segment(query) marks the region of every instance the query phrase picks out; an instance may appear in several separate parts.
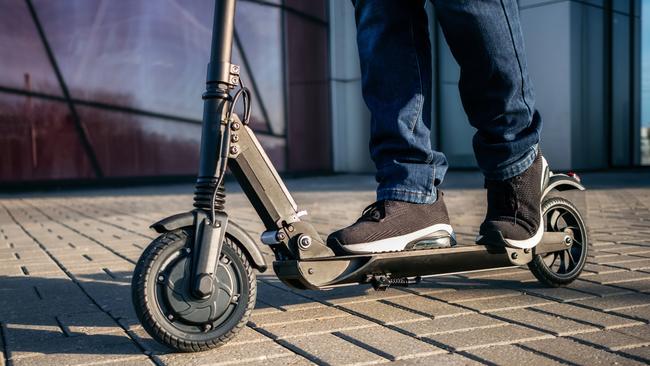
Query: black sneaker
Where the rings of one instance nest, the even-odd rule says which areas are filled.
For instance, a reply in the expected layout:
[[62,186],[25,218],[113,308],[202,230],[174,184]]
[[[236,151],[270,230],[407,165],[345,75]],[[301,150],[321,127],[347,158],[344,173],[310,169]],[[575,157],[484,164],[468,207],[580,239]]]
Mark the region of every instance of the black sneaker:
[[503,181],[485,180],[485,188],[487,188],[487,195],[488,207],[486,217],[480,228],[479,234],[476,240],[477,244],[515,247],[524,249],[533,248],[541,241],[544,231],[544,226],[541,208],[541,201],[543,190],[549,175],[547,162],[539,151],[532,165],[520,175]]
[[455,244],[455,236],[450,223],[442,192],[439,191],[437,202],[430,204],[417,204],[400,201],[384,200],[376,202],[366,208],[359,219],[352,225],[331,234],[327,240],[328,245],[339,254],[348,254],[371,253],[449,247]]

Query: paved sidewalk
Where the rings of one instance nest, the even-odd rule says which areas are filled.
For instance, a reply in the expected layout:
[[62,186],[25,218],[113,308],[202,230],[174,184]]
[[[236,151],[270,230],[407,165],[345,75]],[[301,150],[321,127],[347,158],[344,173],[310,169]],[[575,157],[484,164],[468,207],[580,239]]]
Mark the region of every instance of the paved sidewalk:
[[[650,363],[650,180],[647,174],[586,174],[584,180],[592,189],[587,193],[588,213],[592,241],[591,256],[581,279],[567,288],[553,289],[540,286],[527,269],[512,268],[432,278],[413,288],[375,292],[364,286],[349,287],[323,292],[290,290],[269,273],[259,276],[258,304],[248,326],[231,343],[217,350],[192,354],[176,354],[151,340],[138,323],[131,305],[129,283],[135,261],[154,235],[147,227],[153,220],[191,208],[191,186],[142,187],[135,189],[86,190],[43,194],[6,195],[0,198],[0,347],[0,365],[90,365],[103,364],[228,365],[384,364],[457,365],[491,364],[534,365],[638,365]],[[323,234],[351,222],[374,197],[371,176],[337,176],[291,180],[289,184],[298,203],[309,211],[312,221]],[[472,173],[454,173],[448,178],[445,197],[456,229],[465,240],[471,240],[484,212],[484,194],[479,177]],[[227,201],[230,215],[257,238],[263,227],[242,194],[234,187]]]

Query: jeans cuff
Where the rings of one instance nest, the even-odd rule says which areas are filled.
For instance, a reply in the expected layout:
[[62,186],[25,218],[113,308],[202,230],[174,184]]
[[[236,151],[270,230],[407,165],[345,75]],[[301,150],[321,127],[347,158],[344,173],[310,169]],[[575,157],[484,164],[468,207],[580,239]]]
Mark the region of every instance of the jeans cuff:
[[399,188],[383,189],[377,191],[377,201],[386,200],[404,201],[407,202],[421,204],[430,204],[435,202],[437,198],[437,189],[434,187],[431,191],[426,193],[400,189]]
[[516,161],[498,170],[489,172],[483,171],[485,178],[491,180],[505,180],[517,176],[521,174],[525,171],[532,165],[536,158],[538,150],[538,145],[536,144],[530,148],[530,149],[523,157]]

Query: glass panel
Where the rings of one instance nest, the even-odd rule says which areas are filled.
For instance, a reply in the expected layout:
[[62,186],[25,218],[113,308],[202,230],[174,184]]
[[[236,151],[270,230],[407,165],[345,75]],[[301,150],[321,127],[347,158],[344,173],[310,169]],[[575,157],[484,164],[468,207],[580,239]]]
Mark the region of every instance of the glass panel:
[[105,110],[96,108],[77,106],[81,120],[89,133],[89,137],[105,176],[112,177],[146,176],[163,175],[193,175],[197,173],[201,126],[197,123],[190,123],[154,118],[135,114]]
[[642,1],[641,5],[641,70],[642,75],[641,80],[641,161],[642,165],[650,165],[650,1]]
[[[134,114],[83,106],[77,106],[80,117],[90,136],[90,140],[106,177],[122,177],[168,175],[196,175],[198,168],[198,163],[201,127],[198,123],[190,123],[163,119]],[[274,163],[284,166],[284,139],[264,136],[257,136]]]
[[35,6],[63,74],[74,98],[106,103],[192,118],[199,120],[202,116],[201,94],[205,87],[205,74],[209,51],[213,2],[201,0],[135,1],[81,0],[57,1],[34,0]]
[[42,42],[38,34],[33,20],[24,1],[8,0],[0,0],[0,86],[22,89],[57,95],[61,95],[61,90],[52,67],[49,61]]
[[[242,66],[241,75],[244,84],[250,89],[252,96],[251,116],[250,119],[249,124],[253,130],[271,133],[270,126],[265,117],[263,111],[263,106],[260,100],[260,93],[254,86],[251,81],[252,72],[243,64],[239,48],[235,45],[233,48],[233,63]],[[235,110],[238,115],[243,118],[243,102],[241,99]]]
[[[81,0],[57,1],[35,0],[36,7],[63,74],[74,98],[140,109],[200,120],[202,116],[202,103],[200,97],[204,89],[206,64],[209,57],[213,2],[201,0],[170,0],[163,2],[141,1],[137,2],[94,0]],[[282,133],[284,129],[284,106],[280,9],[275,7],[239,2],[236,23],[275,133]],[[265,121],[260,104],[256,103],[255,119],[261,129]],[[242,64],[240,56],[235,51],[234,62]],[[244,75],[244,80],[250,80],[250,75]]]
[[[251,77],[255,78],[260,98],[263,102],[270,120],[271,127],[274,134],[284,134],[285,128],[284,91],[284,84],[282,34],[281,28],[282,22],[280,9],[273,7],[240,1],[237,6],[236,28],[244,49],[248,61],[252,69],[252,75],[244,75],[244,81],[248,81]],[[243,65],[242,61],[236,58],[236,63]],[[261,113],[261,106],[257,104],[256,108],[260,109],[258,113]]]
[[73,124],[66,104],[62,102],[55,102],[36,98],[4,93],[0,93],[0,155],[2,159],[0,166],[0,180],[5,182],[31,180],[93,178],[94,175]]

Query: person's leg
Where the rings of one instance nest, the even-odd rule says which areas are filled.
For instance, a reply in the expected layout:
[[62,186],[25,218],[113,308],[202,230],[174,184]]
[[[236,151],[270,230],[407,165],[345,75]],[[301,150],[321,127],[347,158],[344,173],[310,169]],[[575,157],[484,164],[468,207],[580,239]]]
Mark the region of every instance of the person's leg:
[[432,91],[431,47],[429,42],[428,21],[425,9],[426,0],[395,1],[391,0],[354,0],[357,28],[357,40],[362,76],[362,90],[364,99],[371,113],[370,153],[377,169],[376,179],[378,183],[377,200],[397,200],[415,203],[433,203],[436,198],[436,186],[441,182],[447,169],[447,160],[443,154],[432,150],[430,138]]
[[541,189],[544,177],[545,163],[537,150],[541,127],[541,118],[534,108],[534,95],[527,68],[523,38],[519,21],[517,0],[485,0],[477,1],[433,0],[437,17],[452,52],[461,69],[459,84],[462,102],[470,122],[477,130],[472,142],[478,164],[485,176],[488,193],[488,213],[479,233],[492,239],[502,236],[508,244],[515,246],[526,246],[537,245],[542,231],[540,207]]
[[363,97],[371,113],[371,129],[370,152],[377,169],[377,202],[367,208],[357,222],[348,227],[331,234],[328,239],[328,244],[341,252],[353,253],[403,250],[425,241],[426,245],[449,246],[453,241],[453,234],[442,195],[435,188],[443,179],[448,163],[443,154],[432,150],[430,140],[432,73],[427,14],[425,10],[425,0],[354,0],[357,28],[357,39],[361,68]]

